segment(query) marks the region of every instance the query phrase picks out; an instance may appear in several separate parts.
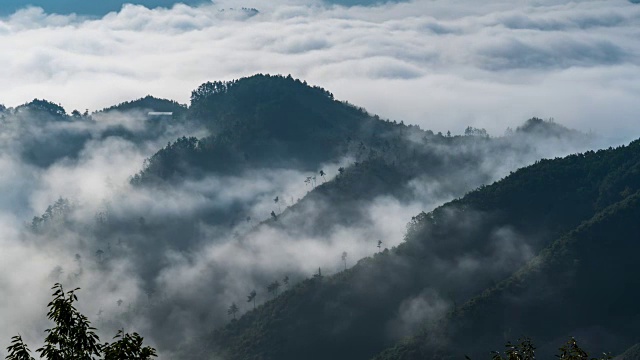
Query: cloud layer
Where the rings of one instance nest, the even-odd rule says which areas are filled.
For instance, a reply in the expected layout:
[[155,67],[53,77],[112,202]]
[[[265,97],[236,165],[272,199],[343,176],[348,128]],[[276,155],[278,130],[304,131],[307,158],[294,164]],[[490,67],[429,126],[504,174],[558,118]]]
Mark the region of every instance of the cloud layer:
[[[288,73],[329,89],[340,99],[347,100],[383,116],[416,124],[438,131],[461,132],[467,125],[483,127],[495,133],[532,116],[553,117],[571,127],[603,133],[618,142],[638,136],[636,126],[640,85],[638,30],[640,26],[640,7],[625,0],[601,0],[573,2],[559,0],[495,2],[479,5],[474,1],[418,1],[349,8],[305,0],[283,0],[272,2],[224,0],[195,8],[179,4],[170,9],[149,9],[131,4],[100,19],[89,20],[72,16],[48,15],[38,8],[28,8],[0,21],[0,76],[3,80],[0,101],[13,106],[39,96],[61,103],[69,108],[96,109],[149,94],[187,102],[191,90],[206,80],[231,79],[258,73]],[[259,15],[240,10],[242,6],[259,8]]]

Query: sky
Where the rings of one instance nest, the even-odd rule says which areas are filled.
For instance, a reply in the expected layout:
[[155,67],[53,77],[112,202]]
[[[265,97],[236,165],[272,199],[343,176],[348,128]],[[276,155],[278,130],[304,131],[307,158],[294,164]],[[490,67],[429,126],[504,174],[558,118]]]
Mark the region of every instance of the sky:
[[[126,4],[130,4],[141,5],[151,9],[160,7],[169,8],[176,4],[199,5],[211,2],[211,0],[103,0],[97,1],[75,0],[2,0],[0,10],[0,16],[4,16],[9,15],[21,9],[29,6],[40,7],[47,13],[66,14],[76,14],[94,17],[100,17],[112,12],[117,12]],[[385,2],[387,1],[363,0],[333,0],[329,3],[348,5],[365,5]]]
[[[597,0],[573,2],[563,0],[497,1],[480,5],[472,0],[421,0],[399,3],[347,7],[308,0],[245,1],[223,0],[194,7],[179,4],[169,8],[148,9],[142,6],[126,5],[118,12],[90,18],[79,15],[52,15],[37,7],[27,7],[0,19],[0,80],[0,104],[15,106],[35,98],[46,98],[70,109],[97,109],[150,94],[187,103],[191,91],[207,80],[229,80],[258,73],[289,74],[328,89],[340,100],[348,101],[384,117],[416,124],[428,129],[460,133],[468,126],[482,127],[497,135],[531,117],[551,118],[573,128],[601,133],[618,143],[637,138],[640,86],[640,6],[625,0]],[[241,6],[259,9],[258,15],[241,11]]]
[[99,17],[105,15],[110,12],[119,11],[125,3],[142,5],[148,8],[165,7],[170,7],[177,3],[181,3],[189,5],[197,5],[208,1],[206,0],[183,0],[179,1],[173,0],[131,0],[127,1],[117,0],[104,0],[96,1],[74,0],[3,0],[0,9],[0,15],[5,16],[28,6],[36,6],[41,8],[48,13],[65,14],[76,14]]

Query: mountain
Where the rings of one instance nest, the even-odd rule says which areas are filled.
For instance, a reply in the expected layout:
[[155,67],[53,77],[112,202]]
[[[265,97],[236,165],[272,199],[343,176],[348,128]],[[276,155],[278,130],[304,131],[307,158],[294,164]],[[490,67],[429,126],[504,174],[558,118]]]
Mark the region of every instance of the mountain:
[[[182,117],[183,121],[200,124],[209,130],[211,135],[200,139],[184,137],[170,144],[150,157],[144,169],[134,177],[133,184],[149,184],[202,176],[207,173],[225,174],[240,173],[246,169],[293,168],[303,171],[317,172],[321,164],[347,157],[352,158],[353,162],[361,162],[375,158],[384,158],[388,164],[405,162],[401,166],[423,167],[442,162],[448,147],[465,150],[474,146],[484,155],[489,151],[481,148],[486,144],[493,149],[507,152],[504,156],[531,152],[534,142],[555,138],[570,143],[589,142],[588,136],[554,123],[535,118],[529,120],[509,138],[489,139],[485,130],[468,128],[468,136],[446,136],[421,129],[417,126],[382,119],[346,102],[336,100],[330,92],[291,77],[258,74],[253,76],[227,82],[207,82],[192,92],[190,106]],[[463,153],[461,161],[475,161],[473,152]],[[552,147],[559,145],[548,143]]]
[[[431,327],[410,341],[385,352],[376,359],[423,359],[446,354],[452,358],[468,354],[478,357],[489,348],[495,348],[509,337],[531,336],[539,347],[539,352],[545,355],[551,355],[560,339],[575,336],[586,346],[598,352],[621,350],[637,341],[639,320],[636,304],[640,294],[637,290],[640,281],[628,272],[637,264],[637,235],[640,228],[638,221],[640,214],[640,193],[636,193],[601,211],[556,241],[546,249],[527,266],[508,279],[485,291],[457,310],[447,321]],[[451,340],[449,344],[431,344],[426,339],[433,337],[434,332]]]
[[[149,324],[148,333],[162,352],[190,349],[176,358],[208,354],[214,350],[251,358],[257,353],[272,358],[301,357],[371,357],[400,338],[414,333],[423,321],[435,318],[515,272],[557,236],[590,214],[589,204],[602,174],[576,165],[570,172],[556,168],[540,180],[536,171],[518,172],[509,177],[518,197],[508,187],[494,193],[485,186],[523,165],[588,147],[590,137],[536,117],[506,136],[490,137],[485,130],[468,127],[464,136],[438,133],[380,118],[346,102],[336,100],[329,91],[286,76],[257,75],[227,82],[206,82],[193,92],[189,106],[149,96],[89,114],[55,115],[12,109],[3,112],[3,122],[32,137],[32,127],[44,124],[61,138],[82,131],[90,135],[76,151],[55,155],[45,167],[80,156],[91,155],[94,149],[129,149],[152,154],[127,186],[117,187],[98,207],[61,199],[31,222],[29,239],[35,244],[58,244],[69,233],[81,241],[68,255],[78,260],[69,273],[98,272],[97,279],[122,262],[129,262],[128,277],[137,281],[146,300],[133,300],[127,311],[119,312],[113,326],[120,328],[135,320]],[[266,316],[262,306],[238,320],[243,327],[218,333],[189,348],[183,341],[226,322],[226,307],[244,297],[246,289],[258,289],[258,305],[271,296],[262,293],[263,285],[286,276],[291,290],[263,306],[272,309]],[[181,292],[171,292],[170,273],[184,271],[198,276],[188,276]],[[391,250],[384,249],[400,242],[404,224],[412,217],[404,244]],[[330,275],[375,252],[375,256],[334,277]],[[434,212],[429,211],[478,187],[483,188]],[[321,267],[322,278],[303,280],[316,267]],[[172,112],[172,116],[149,117],[149,111]],[[549,203],[563,198],[562,206],[548,212]],[[236,339],[250,331],[250,347]],[[270,327],[252,330],[253,320]],[[525,196],[526,188],[544,195]],[[17,147],[28,142],[16,134]],[[574,188],[584,188],[584,193],[570,195]],[[521,208],[521,202],[531,202],[532,208]],[[340,254],[348,250],[348,256],[339,262]],[[298,345],[286,345],[290,337]],[[203,346],[213,338],[217,344]],[[618,184],[609,184],[615,194]],[[544,193],[557,186],[554,194]]]
[[186,111],[187,107],[175,101],[166,99],[156,98],[150,95],[146,96],[137,100],[127,101],[104,109],[100,112],[110,112],[114,111],[125,112],[135,111],[146,112],[169,112],[173,113],[173,118],[178,117]]
[[[444,198],[448,200],[479,186],[497,180],[496,175],[532,162],[565,146],[574,149],[589,143],[590,139],[582,133],[534,117],[510,136],[491,138],[484,131],[483,135],[447,136],[413,126],[382,119],[348,103],[335,100],[329,91],[289,77],[258,74],[254,76],[228,82],[207,82],[192,92],[190,107],[176,121],[204,126],[212,134],[203,138],[183,137],[163,148],[148,159],[143,170],[131,179],[135,186],[172,186],[189,181],[199,181],[211,176],[241,176],[245,173],[287,169],[302,172],[300,182],[306,177],[305,188],[312,190],[320,183],[320,187],[296,207],[298,214],[314,213],[323,225],[334,226],[358,222],[365,215],[359,211],[382,195],[408,201],[417,197],[416,183],[429,183],[428,191],[433,200]],[[208,216],[224,222],[240,222],[247,216],[248,208],[239,205],[233,212]],[[279,196],[291,206],[296,202],[288,194],[280,193],[272,196]],[[289,228],[300,228],[304,221],[297,221],[289,224]],[[343,169],[326,174],[327,166]],[[292,214],[285,208],[284,220]],[[314,229],[323,229],[318,222]]]
[[[405,242],[396,248],[384,251],[335,276],[310,279],[210,335],[210,349],[230,359],[327,359],[367,359],[389,346],[377,359],[418,359],[481,354],[504,344],[504,337],[532,336],[547,344],[577,332],[593,330],[609,336],[595,347],[618,351],[632,344],[631,340],[639,335],[634,306],[638,299],[636,277],[625,269],[633,269],[638,248],[636,244],[640,211],[640,140],[628,146],[568,156],[562,159],[544,160],[519,170],[502,180],[472,192],[427,214],[419,214],[409,225]],[[419,334],[396,344],[392,344],[410,333]]]
[[[174,101],[147,96],[140,99],[123,103],[92,113],[73,110],[70,114],[60,105],[45,99],[35,99],[27,103],[11,108],[0,107],[0,122],[3,126],[3,136],[7,142],[3,145],[12,147],[26,163],[45,168],[65,159],[75,161],[92,141],[108,139],[123,139],[142,147],[161,139],[173,140],[178,137],[194,132],[196,125],[181,120],[187,107]],[[151,116],[147,114],[151,112],[171,112],[173,116]]]
[[245,169],[286,167],[315,172],[321,163],[338,158],[346,153],[351,143],[381,143],[408,127],[386,121],[381,121],[361,109],[334,99],[332,94],[325,90],[288,77],[264,75],[259,75],[228,82],[210,82],[202,85],[192,93],[190,108],[185,116],[192,121],[197,121],[207,128],[212,135],[201,139],[183,138],[168,146],[150,158],[146,168],[133,179],[135,183],[150,183],[210,172],[217,173],[239,173]]

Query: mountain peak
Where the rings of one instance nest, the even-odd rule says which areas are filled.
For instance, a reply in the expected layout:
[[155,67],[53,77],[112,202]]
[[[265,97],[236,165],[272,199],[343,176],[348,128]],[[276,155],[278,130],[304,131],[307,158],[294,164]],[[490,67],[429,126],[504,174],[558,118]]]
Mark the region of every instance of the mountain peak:
[[62,117],[67,115],[66,110],[60,105],[44,99],[41,100],[36,98],[30,102],[16,107],[16,111],[26,110],[30,111],[43,112],[56,116]]
[[181,104],[173,100],[157,98],[147,94],[145,97],[130,101],[126,101],[116,105],[101,110],[101,112],[119,111],[123,112],[135,110],[145,111],[166,112],[171,112],[175,114],[186,112],[186,105]]

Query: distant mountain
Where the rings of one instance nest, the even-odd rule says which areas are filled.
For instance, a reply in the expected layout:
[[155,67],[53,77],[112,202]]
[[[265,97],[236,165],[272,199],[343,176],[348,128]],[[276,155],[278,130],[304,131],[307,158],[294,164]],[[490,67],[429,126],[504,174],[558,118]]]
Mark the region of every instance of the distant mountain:
[[127,101],[104,109],[100,112],[109,112],[114,111],[127,112],[131,111],[154,112],[172,112],[176,118],[181,115],[187,110],[187,106],[172,100],[156,98],[150,95],[144,97],[133,101]]
[[552,121],[546,121],[542,119],[534,117],[526,121],[523,125],[516,128],[516,133],[533,134],[540,136],[563,137],[579,136],[581,134],[575,130],[567,128],[563,126]]
[[[249,168],[274,168],[283,167],[315,172],[322,163],[350,156],[357,162],[383,157],[388,165],[399,164],[404,167],[422,167],[442,163],[444,148],[482,147],[487,144],[494,149],[522,153],[531,150],[531,140],[512,141],[516,138],[489,141],[486,134],[479,136],[452,137],[423,130],[418,127],[384,120],[348,103],[335,100],[330,92],[289,77],[264,75],[260,74],[229,82],[210,82],[202,85],[192,93],[190,106],[183,117],[190,122],[199,122],[211,132],[211,136],[200,139],[180,139],[164,148],[150,158],[146,166],[132,181],[137,184],[149,184],[214,173],[222,174],[237,173]],[[585,135],[556,124],[533,118],[517,130],[514,135],[546,140],[550,137],[573,143],[585,142],[589,140]],[[473,158],[474,154],[470,152],[463,155]],[[481,151],[475,155],[487,154]]]
[[[417,215],[409,225],[405,243],[394,249],[384,251],[335,276],[310,279],[214,333],[209,338],[213,343],[209,349],[231,359],[368,359],[406,334],[405,330],[419,334],[384,351],[377,359],[424,359],[473,355],[478,358],[503,344],[505,340],[528,334],[546,345],[559,343],[568,335],[585,336],[587,347],[600,350],[621,351],[640,335],[635,305],[639,299],[637,277],[633,273],[638,251],[636,240],[640,227],[640,140],[628,146],[543,161],[514,173],[503,180],[477,190],[430,213]],[[423,324],[418,328],[407,327],[413,317]],[[532,259],[525,254],[540,254]]]
[[[305,188],[313,191],[299,203],[284,212],[277,222],[270,221],[270,226],[283,227],[302,233],[313,233],[366,220],[366,206],[382,195],[408,201],[416,197],[415,182],[431,183],[429,191],[431,197],[450,199],[495,180],[500,168],[508,167],[512,169],[540,158],[545,147],[554,148],[559,145],[553,141],[581,146],[591,140],[583,134],[539,119],[529,120],[525,125],[535,121],[536,131],[519,130],[507,137],[491,138],[485,132],[479,137],[472,131],[466,136],[448,136],[410,125],[384,120],[348,103],[335,100],[330,92],[290,77],[265,75],[261,74],[229,82],[207,82],[192,92],[191,106],[175,121],[202,125],[213,135],[200,139],[183,137],[165,147],[149,158],[144,169],[133,177],[132,183],[139,186],[159,185],[170,186],[189,180],[203,179],[207,176],[241,176],[244,172],[265,169],[289,169],[309,174]],[[208,217],[209,221],[237,223],[245,219],[247,210],[240,204],[231,212],[225,211]],[[320,174],[326,164],[347,161],[340,173]],[[314,213],[315,222],[311,223],[301,214]],[[285,197],[289,205],[296,203]],[[510,159],[506,163],[498,158]],[[334,181],[326,181],[338,175]]]
[[[140,144],[146,141],[156,140],[168,135],[170,140],[187,133],[190,125],[179,121],[187,107],[174,101],[147,96],[138,100],[122,103],[91,114],[87,111],[81,112],[73,109],[70,113],[59,104],[43,99],[35,99],[27,103],[11,108],[1,107],[0,112],[0,122],[3,126],[2,130],[5,141],[11,140],[23,159],[28,163],[45,168],[63,159],[75,160],[91,139],[103,139],[111,137],[118,137]],[[149,111],[160,112],[171,112],[172,116],[149,116]]]

